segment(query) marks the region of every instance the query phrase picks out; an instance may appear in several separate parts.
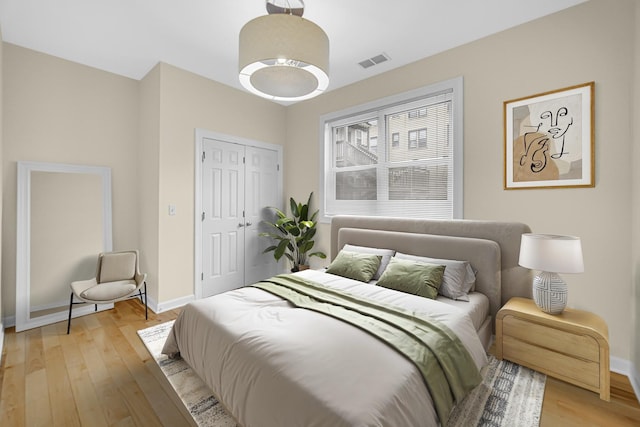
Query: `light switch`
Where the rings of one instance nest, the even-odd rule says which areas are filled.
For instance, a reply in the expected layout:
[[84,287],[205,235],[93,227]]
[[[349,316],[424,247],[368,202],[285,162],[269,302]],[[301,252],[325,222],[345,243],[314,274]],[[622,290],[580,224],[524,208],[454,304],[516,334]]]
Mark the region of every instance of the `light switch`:
[[172,216],[176,215],[176,205],[170,204],[169,207],[168,212],[170,216]]

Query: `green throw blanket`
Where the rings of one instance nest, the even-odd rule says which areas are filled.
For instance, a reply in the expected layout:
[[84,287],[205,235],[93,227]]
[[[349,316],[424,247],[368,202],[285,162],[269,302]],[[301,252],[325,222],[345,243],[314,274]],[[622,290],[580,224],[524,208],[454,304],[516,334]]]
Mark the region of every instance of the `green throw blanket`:
[[375,336],[406,357],[417,366],[432,397],[436,411],[442,426],[446,426],[449,415],[454,405],[481,382],[482,378],[471,356],[458,337],[446,326],[434,320],[423,317],[416,317],[415,313],[400,308],[382,304],[320,285],[293,275],[283,274],[252,285],[287,300],[297,307],[308,309],[328,315],[353,325]]

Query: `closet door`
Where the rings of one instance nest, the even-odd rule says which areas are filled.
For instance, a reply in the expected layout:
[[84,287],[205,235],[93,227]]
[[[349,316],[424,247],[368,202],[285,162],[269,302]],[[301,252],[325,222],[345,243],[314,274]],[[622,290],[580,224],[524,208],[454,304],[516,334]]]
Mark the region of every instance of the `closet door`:
[[269,206],[279,206],[279,171],[277,151],[207,138],[203,138],[202,179],[202,296],[206,297],[262,280],[276,274],[278,266],[273,257],[273,253],[263,254],[264,249],[271,244],[269,240],[258,234],[266,229],[262,222],[265,218],[274,221],[275,216]]
[[245,227],[244,208],[245,175],[244,170],[244,146],[206,138],[203,142],[204,157],[202,167],[202,205],[203,209],[202,228],[202,259],[203,263],[202,288],[202,296],[204,297],[240,287],[245,284],[244,275]]
[[245,281],[247,285],[275,275],[277,271],[277,265],[274,260],[272,251],[266,254],[262,251],[272,243],[268,238],[258,236],[260,232],[269,230],[261,222],[266,219],[273,222],[275,218],[273,210],[268,207],[279,206],[278,193],[278,177],[279,169],[277,151],[247,146],[245,153],[245,246]]

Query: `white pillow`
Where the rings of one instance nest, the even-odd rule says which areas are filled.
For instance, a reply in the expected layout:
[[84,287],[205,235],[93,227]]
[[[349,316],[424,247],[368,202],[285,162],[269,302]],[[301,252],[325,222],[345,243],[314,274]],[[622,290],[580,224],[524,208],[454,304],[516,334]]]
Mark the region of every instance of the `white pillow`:
[[375,248],[346,244],[342,249],[346,251],[361,253],[370,254],[380,255],[382,257],[380,263],[379,267],[377,271],[374,275],[372,279],[374,280],[378,280],[386,268],[390,260],[394,255],[396,251],[389,249],[385,249]]
[[474,287],[476,278],[473,269],[468,261],[464,261],[441,259],[411,255],[398,252],[395,257],[401,259],[405,259],[435,264],[445,265],[445,269],[443,277],[442,283],[439,289],[439,293],[444,296],[456,300],[469,301],[468,292]]

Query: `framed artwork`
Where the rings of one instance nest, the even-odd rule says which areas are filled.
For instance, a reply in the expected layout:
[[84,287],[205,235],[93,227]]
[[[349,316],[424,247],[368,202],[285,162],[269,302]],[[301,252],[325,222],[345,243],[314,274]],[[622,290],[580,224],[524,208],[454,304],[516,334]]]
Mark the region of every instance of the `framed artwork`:
[[504,102],[504,165],[504,189],[558,188],[577,187],[595,187],[594,116],[594,82],[587,83]]

